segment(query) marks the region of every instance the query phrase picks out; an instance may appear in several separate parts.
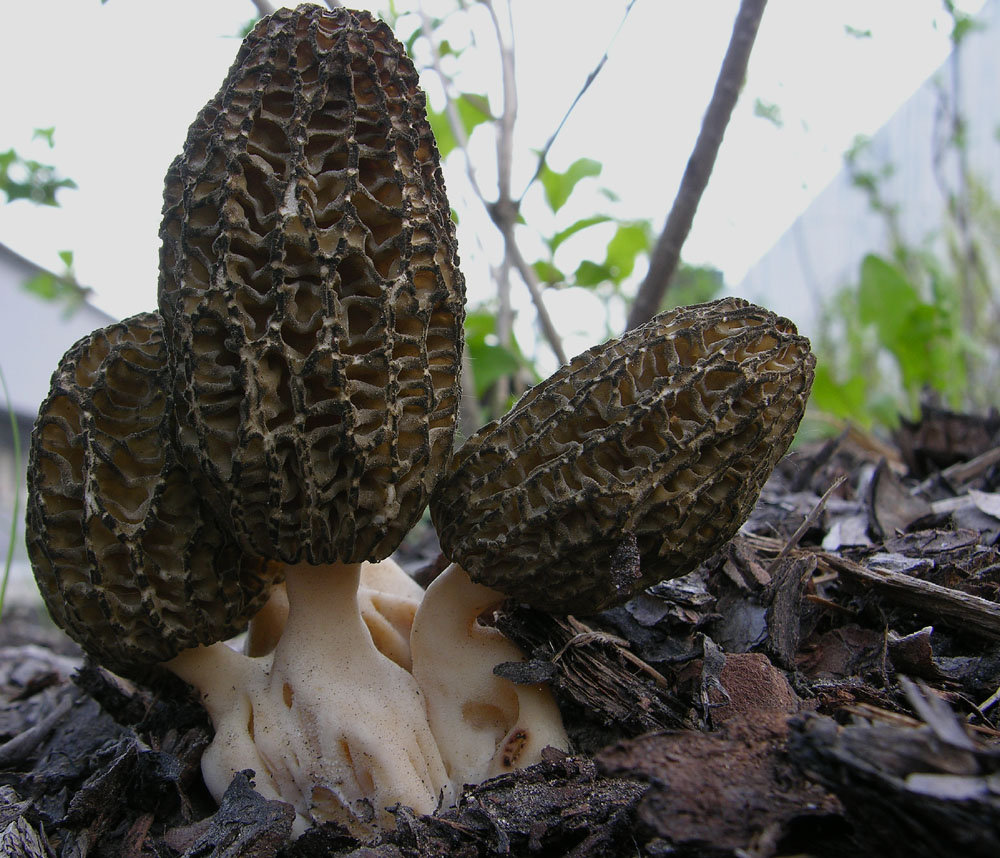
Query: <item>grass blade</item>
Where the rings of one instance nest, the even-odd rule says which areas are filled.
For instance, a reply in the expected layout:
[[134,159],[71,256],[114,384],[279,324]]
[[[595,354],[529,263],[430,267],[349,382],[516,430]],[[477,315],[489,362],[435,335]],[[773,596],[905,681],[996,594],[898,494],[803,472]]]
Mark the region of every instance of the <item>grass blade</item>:
[[8,584],[12,566],[14,549],[18,531],[21,472],[22,472],[21,458],[20,435],[16,415],[10,397],[5,377],[0,366],[0,384],[3,390],[4,399],[11,425],[13,442],[15,486],[11,526],[7,551],[0,583],[0,618],[2,618]]

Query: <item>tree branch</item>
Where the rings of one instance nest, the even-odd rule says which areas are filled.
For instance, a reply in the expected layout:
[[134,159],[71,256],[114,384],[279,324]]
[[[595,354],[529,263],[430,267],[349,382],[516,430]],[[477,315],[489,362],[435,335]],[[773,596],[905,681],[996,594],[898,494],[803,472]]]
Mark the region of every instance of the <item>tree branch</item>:
[[433,26],[421,3],[418,8],[421,23],[421,32],[429,44],[431,52],[431,66],[437,75],[445,91],[445,115],[457,145],[464,155],[467,176],[473,193],[484,205],[488,203],[479,185],[474,165],[468,155],[468,136],[459,116],[455,100],[449,90],[453,81],[442,70],[440,52],[434,38]]
[[540,327],[543,335],[552,349],[560,365],[567,363],[567,358],[559,335],[548,312],[543,299],[541,282],[535,270],[524,258],[514,236],[514,224],[512,220],[495,215],[494,219],[504,236],[506,253],[529,290],[534,303]]
[[[514,230],[518,217],[518,205],[511,196],[511,186],[514,145],[513,139],[517,110],[517,101],[514,50],[504,35],[492,1],[484,0],[484,5],[489,12],[495,30],[502,62],[503,110],[497,126],[498,197],[496,203],[487,207],[491,217],[503,236],[505,244],[505,253],[526,284],[534,304],[542,333],[561,364],[567,362],[559,336],[545,306],[540,282],[535,271],[524,259],[516,242]],[[501,305],[498,318],[509,318],[510,307]],[[498,338],[503,346],[509,345],[500,336],[501,331],[498,324]],[[513,16],[508,1],[508,17]],[[509,20],[511,33],[514,27]]]
[[588,75],[579,91],[574,98],[553,132],[544,145],[539,155],[535,171],[519,197],[518,204],[522,201],[530,188],[538,178],[546,163],[548,154],[558,136],[572,113],[581,99],[599,75],[607,61],[610,49],[627,20],[636,0],[630,0],[616,30],[612,36],[603,54],[595,67]]
[[257,10],[259,17],[263,18],[274,13],[275,9],[273,5],[267,0],[252,0],[253,4]]
[[724,134],[744,80],[750,55],[767,0],[741,0],[728,48],[695,145],[686,167],[678,193],[650,259],[649,270],[640,287],[628,317],[627,330],[642,324],[654,316],[661,305],[679,261],[681,248],[688,235],[699,203],[712,171]]

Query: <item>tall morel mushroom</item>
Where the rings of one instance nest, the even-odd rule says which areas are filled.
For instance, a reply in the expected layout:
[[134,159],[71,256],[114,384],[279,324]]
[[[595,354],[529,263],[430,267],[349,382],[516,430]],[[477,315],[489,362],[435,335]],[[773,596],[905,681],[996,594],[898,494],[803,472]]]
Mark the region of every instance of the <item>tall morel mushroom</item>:
[[263,19],[247,37],[223,86],[191,126],[183,152],[170,167],[165,180],[159,306],[164,318],[179,404],[180,442],[189,462],[207,476],[247,550],[290,563],[354,562],[389,555],[420,514],[452,443],[458,399],[465,294],[450,211],[416,72],[388,27],[365,13],[304,6]]
[[[803,414],[816,364],[807,339],[798,335],[791,322],[737,297],[669,311],[618,339],[585,352],[525,394],[508,414],[478,431],[458,451],[430,506],[445,554],[466,569],[474,580],[547,610],[590,613],[626,599],[639,588],[687,573],[730,538],[749,514],[767,477],[790,443]],[[640,576],[622,581],[610,561],[615,548],[626,536],[635,538],[640,556]]]
[[[211,494],[246,552],[282,562],[289,610],[274,649],[251,665],[220,649],[184,652],[169,667],[201,690],[218,734],[202,766],[216,796],[240,767],[258,770],[258,785],[296,805],[301,825],[334,818],[357,832],[392,823],[386,808],[398,802],[428,813],[459,789],[438,748],[452,737],[432,733],[404,642],[387,658],[362,620],[358,598],[362,561],[384,560],[419,517],[450,455],[459,400],[464,291],[448,202],[415,70],[386,25],[361,12],[304,6],[265,18],[247,38],[223,86],[191,127],[183,153],[170,168],[165,181],[159,304],[165,325],[178,410],[178,442],[189,468],[206,476]],[[503,731],[522,729],[515,706]],[[564,744],[558,713],[550,702],[550,715]],[[238,692],[223,680],[238,675]]]

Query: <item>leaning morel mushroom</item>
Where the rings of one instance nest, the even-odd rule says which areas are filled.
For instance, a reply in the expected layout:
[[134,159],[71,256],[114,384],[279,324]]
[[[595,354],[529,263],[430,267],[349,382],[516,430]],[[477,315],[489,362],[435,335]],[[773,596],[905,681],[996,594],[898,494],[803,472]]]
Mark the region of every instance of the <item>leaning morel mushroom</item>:
[[51,391],[41,407],[32,437],[28,471],[27,548],[44,602],[57,623],[100,662],[121,674],[144,678],[152,666],[194,646],[228,637],[242,630],[265,601],[271,576],[264,562],[242,552],[193,485],[172,447],[173,405],[166,373],[166,351],[157,314],[141,314],[86,336],[66,353],[52,378]]
[[[814,356],[791,322],[736,297],[713,302],[669,311],[615,340],[585,352],[525,394],[508,414],[474,434],[454,456],[449,474],[432,499],[431,512],[446,555],[466,569],[473,579],[543,609],[590,613],[629,598],[637,589],[690,571],[734,534],[749,514],[768,475],[791,442],[803,414],[813,376]],[[611,561],[616,547],[626,538],[636,540],[641,562],[638,576],[623,578]]]

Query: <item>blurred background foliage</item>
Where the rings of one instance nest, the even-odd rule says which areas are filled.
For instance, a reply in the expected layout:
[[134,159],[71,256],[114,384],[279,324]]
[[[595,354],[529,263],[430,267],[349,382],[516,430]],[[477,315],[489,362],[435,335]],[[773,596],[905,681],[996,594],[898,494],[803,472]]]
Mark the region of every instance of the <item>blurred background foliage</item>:
[[[999,405],[994,381],[1000,369],[1000,308],[995,291],[1000,270],[1000,208],[988,189],[988,183],[970,167],[968,152],[968,124],[977,120],[960,112],[962,77],[957,72],[965,39],[981,25],[947,0],[943,3],[952,21],[951,85],[937,84],[939,126],[945,130],[932,144],[933,169],[945,203],[940,229],[917,245],[905,239],[899,222],[907,201],[889,199],[885,187],[898,165],[875,160],[868,140],[859,137],[843,158],[853,186],[866,196],[869,209],[883,221],[889,240],[889,251],[864,257],[856,281],[839,289],[826,304],[815,344],[819,359],[811,403],[813,415],[833,427],[846,421],[867,428],[894,429],[901,418],[918,419],[923,401],[959,410],[982,411]],[[944,164],[955,165],[947,176]]]
[[[459,163],[481,208],[478,217],[495,227],[505,245],[501,260],[492,266],[493,289],[468,307],[466,377],[469,424],[479,425],[502,414],[522,392],[546,374],[535,343],[517,341],[513,323],[514,314],[536,312],[535,336],[563,360],[559,320],[546,319],[545,297],[563,289],[584,289],[600,302],[605,336],[620,334],[657,238],[653,222],[624,218],[616,212],[614,189],[601,184],[603,165],[586,152],[586,139],[561,140],[561,148],[576,155],[563,170],[554,169],[546,155],[566,119],[556,123],[546,147],[533,153],[537,167],[528,185],[516,192],[511,186],[512,141],[518,95],[510,69],[513,53],[510,0],[458,0],[431,17],[419,5],[390,2],[384,16],[411,53],[424,79],[435,80],[428,114],[444,161]],[[941,103],[951,131],[936,145],[957,155],[963,168],[957,188],[948,191],[943,245],[912,246],[902,239],[897,222],[902,201],[887,200],[883,188],[895,165],[874,163],[863,139],[844,156],[854,184],[887,225],[893,243],[889,252],[865,257],[855,279],[828,300],[814,344],[819,361],[810,414],[814,431],[835,431],[848,421],[866,428],[893,428],[901,415],[914,418],[928,395],[954,408],[984,408],[996,404],[991,388],[969,380],[995,376],[1000,360],[1000,324],[993,288],[1000,265],[1000,208],[963,157],[968,119],[958,113],[959,92],[941,90]],[[76,186],[53,165],[22,157],[16,150],[0,151],[0,189],[4,202],[59,206],[59,195]],[[709,300],[728,290],[719,269],[679,264],[659,309]],[[61,302],[69,313],[87,294],[74,275],[72,250],[62,251],[63,272],[36,276],[24,287],[44,299]],[[486,132],[496,140],[495,187],[483,190],[469,140]],[[946,0],[956,56],[978,23]],[[471,92],[462,73],[464,64],[492,61],[495,84]],[[780,130],[783,124],[781,104],[755,99],[754,114]],[[526,282],[533,297],[533,308],[511,306],[511,278]],[[494,45],[482,44],[481,12],[485,9],[493,24]],[[526,217],[529,194],[543,202],[543,216]],[[605,53],[581,88],[579,101],[608,58]],[[53,147],[55,128],[39,128],[34,136]],[[261,0],[254,3],[262,15],[271,7]],[[465,210],[456,219],[473,216]]]

